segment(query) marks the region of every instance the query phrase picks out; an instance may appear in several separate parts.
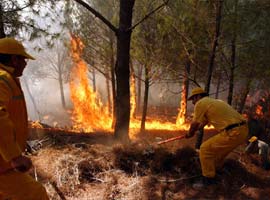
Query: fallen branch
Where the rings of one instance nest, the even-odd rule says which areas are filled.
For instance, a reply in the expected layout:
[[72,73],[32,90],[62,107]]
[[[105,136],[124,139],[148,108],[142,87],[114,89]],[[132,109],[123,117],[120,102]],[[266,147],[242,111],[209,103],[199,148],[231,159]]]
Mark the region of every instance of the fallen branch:
[[159,182],[164,182],[169,183],[176,182],[180,181],[185,180],[196,178],[202,176],[200,175],[194,175],[192,176],[179,178],[177,179],[158,179]]
[[106,183],[107,181],[94,177],[90,179],[97,181],[98,181],[102,183]]
[[54,189],[55,191],[59,196],[61,200],[66,200],[64,193],[61,191],[57,185],[58,184],[47,175],[44,173],[38,173],[36,167],[34,167],[34,173],[36,181],[38,181],[38,177],[42,179],[42,180],[46,180]]
[[157,142],[158,145],[170,142],[177,140],[181,140],[181,139],[185,138],[185,135],[180,135],[182,136],[179,136],[171,138],[168,139],[163,141]]
[[61,191],[57,185],[58,184],[54,181],[50,181],[50,183],[53,187],[54,189],[61,199],[62,200],[66,200],[65,196],[62,191]]

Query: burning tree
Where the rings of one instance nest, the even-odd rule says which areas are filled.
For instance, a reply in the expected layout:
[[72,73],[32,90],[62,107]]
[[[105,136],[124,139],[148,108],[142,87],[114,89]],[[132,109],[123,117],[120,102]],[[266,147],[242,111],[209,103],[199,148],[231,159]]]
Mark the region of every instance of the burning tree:
[[[258,100],[254,100],[254,102],[252,102],[251,106],[247,106],[244,112],[248,119],[249,128],[249,132],[250,136],[254,135],[258,137],[262,140],[269,144],[270,144],[270,99],[270,93],[268,92],[264,92]],[[248,101],[252,101],[251,97],[249,97]]]
[[70,91],[71,89],[71,99],[74,105],[73,112],[73,121],[76,123],[74,128],[83,130],[89,132],[102,127],[105,130],[110,130],[111,124],[112,122],[108,107],[103,105],[99,98],[97,98],[97,93],[93,89],[93,88],[89,86],[88,82],[87,71],[87,64],[81,59],[81,55],[83,48],[83,43],[79,39],[72,35],[71,46],[71,54],[73,61],[74,65],[71,72]]
[[[140,23],[143,21],[143,20],[133,26],[132,25],[132,21],[133,7],[136,0],[120,0],[119,23],[119,27],[117,28],[102,15],[85,2],[81,0],[73,0],[75,1],[84,7],[93,14],[106,24],[115,34],[117,39],[117,50],[115,70],[116,80],[116,93],[115,104],[116,116],[115,125],[114,129],[116,138],[122,141],[128,141],[129,137],[128,130],[129,132],[130,109],[130,83],[129,85],[130,69],[129,65],[130,59],[130,42],[132,30]],[[169,2],[167,1],[156,9],[157,10],[161,8]]]

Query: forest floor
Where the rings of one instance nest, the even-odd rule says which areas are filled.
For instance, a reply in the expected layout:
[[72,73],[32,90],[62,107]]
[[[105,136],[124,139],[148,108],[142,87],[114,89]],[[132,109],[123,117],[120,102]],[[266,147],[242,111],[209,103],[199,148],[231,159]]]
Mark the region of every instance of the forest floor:
[[[149,131],[142,136],[140,136],[129,145],[117,144],[110,133],[72,134],[61,131],[51,131],[47,130],[42,132],[42,137],[50,138],[39,145],[39,149],[30,155],[35,167],[33,169],[31,174],[45,186],[47,190],[51,200],[65,199],[72,200],[159,200],[194,199],[261,199],[270,199],[270,172],[263,170],[260,166],[260,160],[258,156],[249,156],[243,153],[244,146],[241,146],[228,155],[224,165],[224,171],[217,176],[219,184],[201,189],[194,188],[193,184],[199,180],[201,172],[198,155],[194,149],[194,144],[195,138],[179,140],[160,145],[156,145],[158,141],[184,134],[184,132],[164,131]],[[205,134],[205,140],[214,132],[208,130]],[[31,129],[32,133],[37,132],[37,129]]]

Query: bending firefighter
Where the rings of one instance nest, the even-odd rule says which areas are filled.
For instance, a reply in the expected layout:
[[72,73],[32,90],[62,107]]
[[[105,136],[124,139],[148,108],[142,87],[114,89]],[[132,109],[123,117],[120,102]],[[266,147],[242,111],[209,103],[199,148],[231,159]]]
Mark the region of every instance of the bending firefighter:
[[194,116],[188,132],[185,137],[188,138],[193,137],[196,131],[203,128],[207,124],[211,124],[220,132],[202,143],[199,154],[203,177],[202,182],[200,186],[204,186],[216,183],[216,170],[222,168],[225,157],[234,149],[241,144],[245,142],[248,134],[248,128],[245,119],[235,110],[229,105],[223,101],[217,99],[209,98],[207,93],[201,88],[196,88],[192,90],[192,93],[188,100],[191,100],[194,105]]
[[22,75],[23,71],[26,66],[26,59],[35,59],[26,52],[22,44],[13,38],[2,38],[0,41],[0,200],[49,200],[45,188],[39,183],[34,180],[27,172],[31,168],[32,164],[31,160],[27,157],[23,155],[23,153],[26,147],[26,141],[28,136],[27,129],[27,113],[25,101],[18,77]]
[[258,153],[261,157],[262,168],[266,170],[270,170],[270,162],[268,157],[269,155],[269,145],[263,141],[258,139],[256,136],[252,136],[248,141],[249,143],[245,149],[245,151],[247,154]]

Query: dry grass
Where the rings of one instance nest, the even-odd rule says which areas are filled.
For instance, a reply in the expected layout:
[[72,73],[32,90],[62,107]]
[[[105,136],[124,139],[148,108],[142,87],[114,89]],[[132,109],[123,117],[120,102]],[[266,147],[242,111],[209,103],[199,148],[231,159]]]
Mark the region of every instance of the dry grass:
[[190,146],[178,145],[178,148],[166,148],[159,146],[155,146],[139,141],[130,145],[112,145],[96,144],[92,141],[88,143],[79,142],[67,144],[55,145],[41,149],[36,156],[31,156],[37,171],[37,177],[45,186],[52,200],[56,200],[61,199],[52,184],[56,183],[57,188],[63,193],[66,199],[71,200],[143,200],[203,199],[248,199],[258,196],[260,200],[265,198],[262,196],[270,193],[269,173],[261,169],[245,156],[236,154],[233,158],[226,161],[225,166],[228,171],[220,177],[220,184],[215,188],[211,188],[206,191],[192,189],[191,184],[197,179],[200,172],[200,166],[197,154]]

